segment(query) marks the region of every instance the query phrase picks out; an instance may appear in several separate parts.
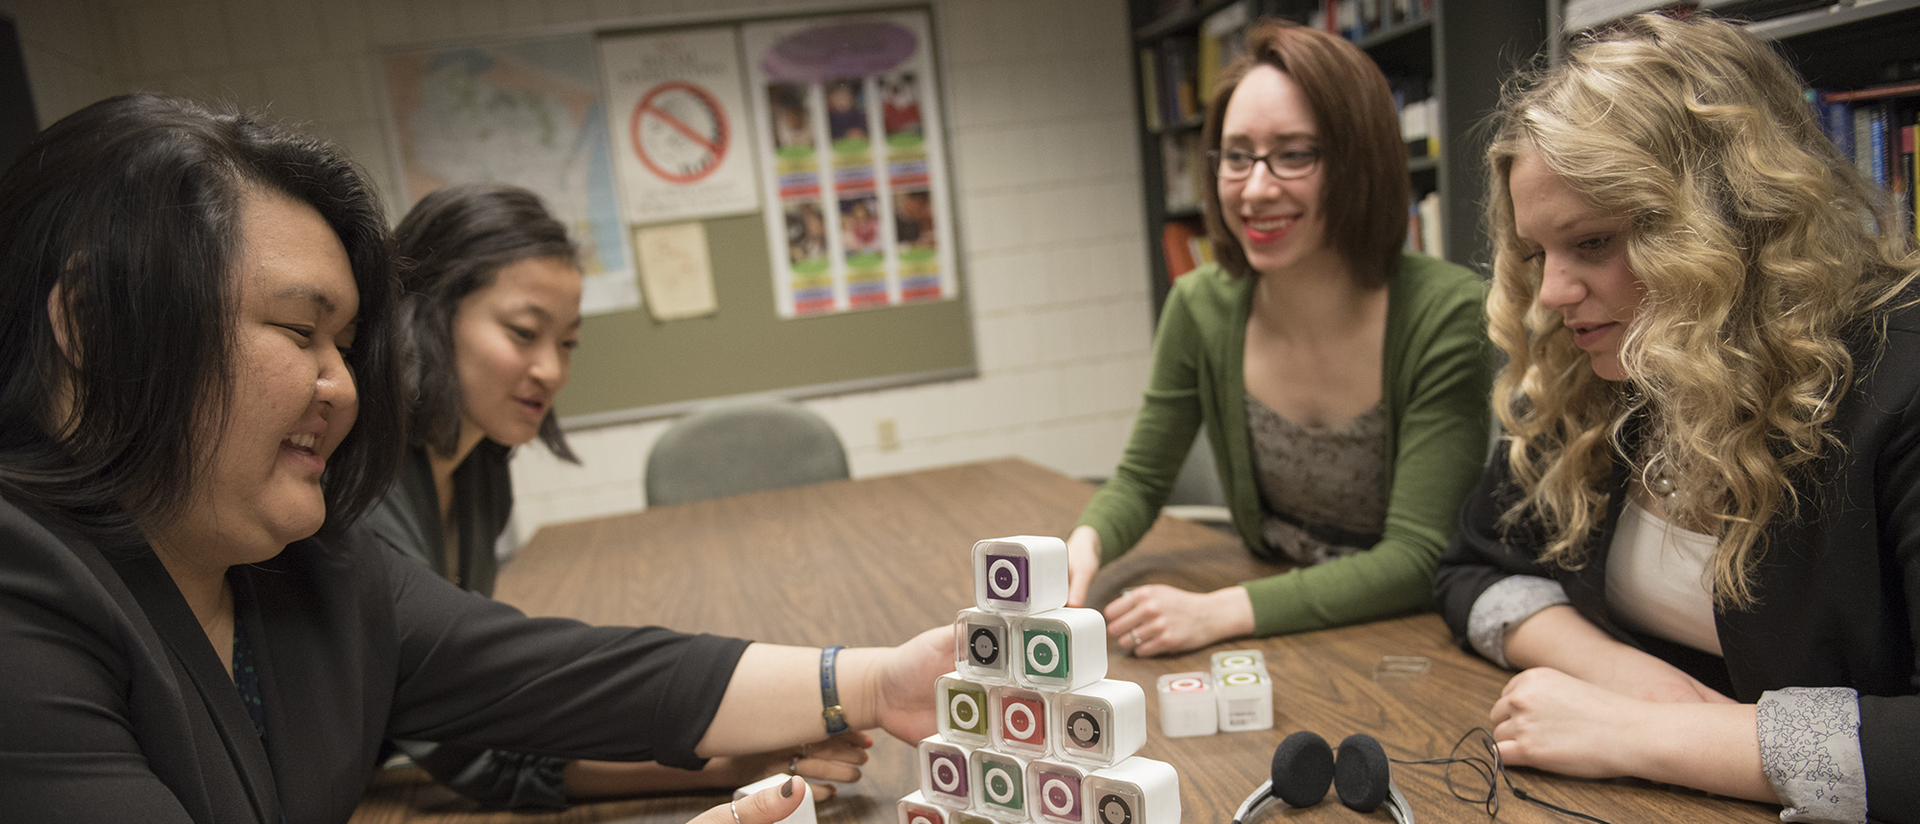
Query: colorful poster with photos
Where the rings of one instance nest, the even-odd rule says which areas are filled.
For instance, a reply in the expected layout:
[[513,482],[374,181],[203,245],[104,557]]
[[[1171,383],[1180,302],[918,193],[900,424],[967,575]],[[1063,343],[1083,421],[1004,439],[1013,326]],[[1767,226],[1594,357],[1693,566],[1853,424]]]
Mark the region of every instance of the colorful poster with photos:
[[765,209],[779,314],[793,318],[957,297],[954,245],[928,18],[924,12],[908,11],[833,16],[748,24],[742,30],[765,200],[780,207]]

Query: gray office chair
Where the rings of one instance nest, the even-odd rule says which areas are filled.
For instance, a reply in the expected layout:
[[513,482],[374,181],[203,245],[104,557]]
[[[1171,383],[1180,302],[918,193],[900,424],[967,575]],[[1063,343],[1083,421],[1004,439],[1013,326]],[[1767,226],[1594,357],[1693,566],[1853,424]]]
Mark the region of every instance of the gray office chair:
[[850,474],[844,446],[830,425],[817,415],[795,404],[775,401],[728,405],[697,411],[675,422],[656,442],[647,459],[644,482],[648,506],[664,506],[849,478]]
[[1175,480],[1163,513],[1199,522],[1227,532],[1233,532],[1232,521],[1218,473],[1206,429],[1203,425],[1197,432],[1192,446]]

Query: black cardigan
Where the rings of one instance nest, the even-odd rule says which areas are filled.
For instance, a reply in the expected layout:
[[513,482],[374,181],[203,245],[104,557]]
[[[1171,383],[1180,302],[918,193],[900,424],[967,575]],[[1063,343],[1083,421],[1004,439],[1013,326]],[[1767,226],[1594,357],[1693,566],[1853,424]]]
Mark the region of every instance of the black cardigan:
[[484,437],[453,472],[452,516],[457,528],[458,570],[446,570],[445,544],[430,461],[425,447],[409,447],[395,481],[382,499],[364,516],[362,523],[394,550],[411,557],[464,588],[491,597],[496,575],[495,545],[510,519],[514,505],[509,464],[512,449]]
[[516,610],[458,588],[354,529],[335,541],[302,540],[267,562],[230,569],[237,620],[254,653],[264,699],[266,730],[264,746],[217,656],[170,578],[148,550],[109,553],[0,496],[0,802],[8,820],[187,822],[346,822],[363,794],[382,739],[400,737],[504,747],[542,754],[699,765],[693,749],[706,730],[746,642],[657,629],[597,628],[562,619],[528,619]]
[[[1715,613],[1724,660],[1625,629],[1606,605],[1606,560],[1625,495],[1612,495],[1606,515],[1588,541],[1588,562],[1579,572],[1537,564],[1532,553],[1544,544],[1538,524],[1523,524],[1504,536],[1496,521],[1519,497],[1500,448],[1462,511],[1461,528],[1441,561],[1435,584],[1439,607],[1460,644],[1466,645],[1468,617],[1476,598],[1499,579],[1523,573],[1558,580],[1579,613],[1618,639],[1651,652],[1743,702],[1754,703],[1763,691],[1788,687],[1851,687],[1858,692],[1869,813],[1877,820],[1920,823],[1920,667],[1914,640],[1920,629],[1920,395],[1920,310],[1906,308],[1891,313],[1884,347],[1855,346],[1855,380],[1830,427],[1841,443],[1809,472],[1800,519],[1777,518],[1766,530],[1767,548],[1756,573],[1758,604],[1747,610]],[[1624,462],[1617,460],[1609,488],[1626,489]]]

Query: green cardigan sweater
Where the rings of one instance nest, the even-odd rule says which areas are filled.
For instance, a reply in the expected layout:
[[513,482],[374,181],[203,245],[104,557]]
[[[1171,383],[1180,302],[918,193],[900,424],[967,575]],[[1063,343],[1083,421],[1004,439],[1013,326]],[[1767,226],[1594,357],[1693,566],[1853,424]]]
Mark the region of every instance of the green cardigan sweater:
[[[1389,502],[1381,541],[1371,549],[1322,564],[1246,582],[1259,635],[1281,634],[1359,622],[1424,608],[1430,603],[1436,562],[1451,535],[1460,504],[1480,474],[1488,445],[1488,415],[1492,368],[1485,336],[1483,279],[1468,270],[1424,255],[1407,253],[1390,279],[1384,349],[1382,406],[1387,419]],[[1084,510],[1080,522],[1098,531],[1105,564],[1131,549],[1157,518],[1199,427],[1204,422],[1236,530],[1255,555],[1275,563],[1287,560],[1265,545],[1244,400],[1243,354],[1255,278],[1233,278],[1211,263],[1180,278],[1169,295],[1158,327],[1150,383],[1121,464]]]

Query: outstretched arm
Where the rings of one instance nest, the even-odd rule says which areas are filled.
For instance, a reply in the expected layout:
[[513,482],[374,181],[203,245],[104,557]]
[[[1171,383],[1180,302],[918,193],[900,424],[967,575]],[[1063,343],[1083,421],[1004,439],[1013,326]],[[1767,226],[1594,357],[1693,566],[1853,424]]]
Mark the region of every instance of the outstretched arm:
[[[820,672],[820,649],[755,643],[746,649],[731,677],[716,714],[695,750],[702,757],[761,752],[825,739]],[[934,732],[934,681],[953,667],[954,656],[952,627],[942,626],[924,632],[895,648],[849,648],[837,654],[837,686],[846,721],[852,730],[880,728],[910,744]]]

